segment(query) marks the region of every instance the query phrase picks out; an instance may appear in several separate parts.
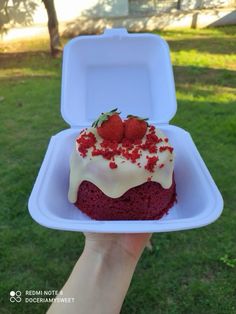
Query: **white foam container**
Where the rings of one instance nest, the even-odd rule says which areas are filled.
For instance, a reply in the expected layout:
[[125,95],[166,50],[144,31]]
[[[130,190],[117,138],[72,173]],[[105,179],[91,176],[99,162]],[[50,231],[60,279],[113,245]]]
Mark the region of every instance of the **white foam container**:
[[[219,217],[223,209],[223,200],[220,193],[198,151],[189,133],[184,130],[169,123],[177,108],[173,75],[168,46],[166,42],[159,36],[151,34],[128,34],[125,29],[107,29],[103,35],[89,36],[80,36],[70,41],[64,48],[63,59],[61,106],[62,117],[71,127],[59,133],[51,138],[47,151],[29,200],[29,211],[34,220],[46,227],[63,230],[90,232],[135,233],[148,232],[163,232],[197,228],[210,224]],[[74,206],[68,202],[67,196],[69,184],[69,159],[75,139],[82,128],[90,125],[102,111],[106,111],[116,107],[121,110],[124,117],[129,113],[150,118],[149,121],[165,132],[174,148],[176,156],[175,163],[175,176],[178,202],[171,209],[168,214],[160,220],[140,221],[93,221]]]

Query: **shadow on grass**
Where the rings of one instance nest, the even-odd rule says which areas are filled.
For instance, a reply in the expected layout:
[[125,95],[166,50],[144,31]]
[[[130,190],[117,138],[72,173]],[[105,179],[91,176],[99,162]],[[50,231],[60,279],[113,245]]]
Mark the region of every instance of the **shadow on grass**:
[[236,83],[236,71],[231,70],[219,69],[215,69],[206,67],[188,66],[174,66],[173,68],[174,70],[174,74],[176,83],[197,83],[202,84],[217,85],[229,87],[235,87]]
[[212,26],[207,28],[207,30],[215,30],[219,31],[224,34],[227,35],[231,35],[235,37],[236,27],[236,25],[227,25],[223,26],[217,27],[212,27]]
[[224,38],[223,35],[221,38],[217,37],[199,38],[184,39],[178,40],[168,40],[169,45],[171,50],[177,52],[182,50],[186,51],[191,50],[195,50],[201,52],[215,54],[235,54],[236,50],[235,48],[236,46],[236,37],[228,37]]
[[[209,117],[209,115],[216,116],[228,116],[228,118],[233,119],[234,119],[235,127],[236,127],[236,120],[234,117],[236,117],[235,105],[235,101],[228,101],[224,102],[220,101],[219,102],[210,100],[208,100],[206,96],[204,100],[198,100],[197,98],[192,100],[188,100],[182,99],[177,97],[178,105],[182,106],[187,110],[186,114],[190,114],[191,116],[194,111],[199,115],[199,114],[203,116],[206,115],[206,117]],[[196,116],[193,116],[192,119],[196,119]],[[235,128],[234,133],[236,132],[236,128]],[[221,136],[224,136],[223,132]]]
[[49,60],[47,61],[54,63],[59,61],[56,60],[61,60],[61,58],[55,59],[51,57],[50,53],[42,50],[40,51],[41,50],[37,51],[19,52],[12,52],[0,53],[1,67],[1,68],[5,67],[9,67],[9,63],[25,62],[31,59],[34,60],[39,60],[43,61],[45,59]]
[[49,76],[55,77],[59,77],[61,73],[61,58],[53,59],[48,52],[42,51],[34,51],[32,52],[5,53],[0,53],[0,60],[1,64],[0,75],[0,79],[8,80],[12,80],[30,77],[51,77]]
[[[18,60],[20,59],[24,59],[30,57],[50,57],[50,53],[43,50],[38,50],[36,51],[15,52],[6,52],[0,53],[0,58],[1,62],[4,62],[5,60],[9,60],[17,58]],[[51,59],[53,60],[52,57]]]

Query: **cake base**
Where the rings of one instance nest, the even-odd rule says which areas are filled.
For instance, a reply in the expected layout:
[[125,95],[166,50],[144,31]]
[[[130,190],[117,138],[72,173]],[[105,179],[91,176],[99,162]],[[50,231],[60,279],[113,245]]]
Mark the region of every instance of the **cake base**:
[[96,186],[92,183],[87,181],[83,181],[78,189],[77,200],[75,204],[81,211],[93,219],[98,220],[156,220],[161,218],[166,214],[176,201],[176,187],[174,177],[173,182],[169,189],[164,189],[159,183],[153,182],[147,182],[129,190],[120,197],[116,198],[111,198],[107,196]]

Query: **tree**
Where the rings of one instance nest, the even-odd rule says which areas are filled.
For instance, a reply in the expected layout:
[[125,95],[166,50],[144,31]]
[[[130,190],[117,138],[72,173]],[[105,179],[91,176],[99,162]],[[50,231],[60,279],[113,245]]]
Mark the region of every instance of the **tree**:
[[5,0],[0,0],[0,33],[8,32],[7,31],[8,29],[13,26],[17,24],[23,25],[26,26],[33,22],[32,16],[37,6],[36,2],[32,0],[11,0],[13,1]]
[[[0,0],[0,33],[7,32],[9,28],[14,26],[18,24],[26,26],[30,25],[33,21],[33,15],[38,4],[40,0]],[[48,27],[50,38],[50,44],[51,52],[52,56],[58,56],[61,52],[62,48],[61,47],[60,38],[58,28],[58,22],[55,8],[54,4],[54,0],[42,0],[47,11],[48,19]]]
[[177,3],[177,10],[181,10],[181,0],[178,0]]
[[54,0],[42,0],[47,11],[48,19],[48,27],[50,38],[50,44],[51,52],[52,56],[56,57],[57,56],[61,53],[62,50],[61,46],[59,33],[58,28],[58,23],[56,11],[54,3]]

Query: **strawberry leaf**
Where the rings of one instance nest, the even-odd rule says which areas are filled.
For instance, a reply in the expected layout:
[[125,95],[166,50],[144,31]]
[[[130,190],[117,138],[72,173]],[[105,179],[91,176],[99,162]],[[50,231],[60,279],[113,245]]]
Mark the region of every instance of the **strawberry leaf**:
[[99,119],[95,120],[92,124],[92,127],[99,127],[101,126],[103,122],[107,121],[109,117],[115,114],[119,114],[122,112],[117,112],[118,108],[115,108],[108,112],[102,113],[101,114],[98,118]]
[[141,121],[147,121],[150,119],[148,118],[144,118],[137,116],[129,114],[128,116],[127,114],[127,118],[134,118]]

